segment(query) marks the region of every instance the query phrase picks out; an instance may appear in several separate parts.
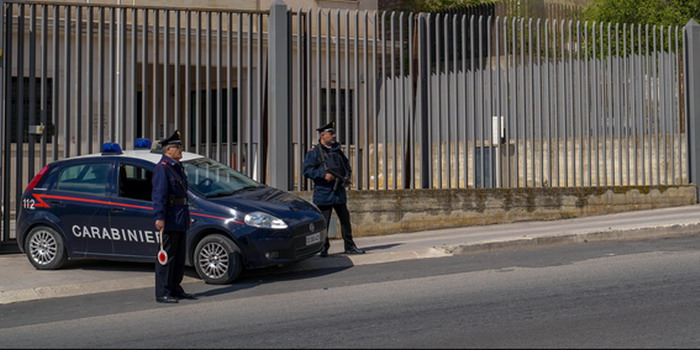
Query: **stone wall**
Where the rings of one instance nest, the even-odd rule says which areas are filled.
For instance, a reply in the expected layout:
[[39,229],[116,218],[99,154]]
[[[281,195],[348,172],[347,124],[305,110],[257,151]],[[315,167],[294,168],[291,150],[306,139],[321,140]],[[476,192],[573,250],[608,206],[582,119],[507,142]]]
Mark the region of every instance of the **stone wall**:
[[[647,209],[691,205],[696,203],[696,188],[693,184],[680,186],[635,186],[613,187],[547,188],[469,189],[447,189],[367,191],[350,191],[348,204],[355,236],[377,235],[424,230],[536,220],[553,220]],[[333,237],[339,237],[339,225],[335,224],[335,215],[333,215],[329,234]],[[311,200],[311,192],[292,192],[308,200]]]

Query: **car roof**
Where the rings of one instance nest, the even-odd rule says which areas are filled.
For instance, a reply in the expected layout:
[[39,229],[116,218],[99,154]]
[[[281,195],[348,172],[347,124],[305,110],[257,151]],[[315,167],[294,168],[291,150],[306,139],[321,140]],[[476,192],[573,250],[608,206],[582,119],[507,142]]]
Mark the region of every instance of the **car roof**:
[[[142,150],[125,150],[120,154],[115,154],[107,153],[109,154],[96,153],[77,156],[70,157],[59,161],[59,162],[72,160],[89,159],[97,159],[105,157],[120,157],[144,160],[154,164],[158,163],[162,157],[162,153],[154,153],[147,149]],[[204,156],[194,153],[183,151],[181,161],[185,162],[194,159],[205,158]]]

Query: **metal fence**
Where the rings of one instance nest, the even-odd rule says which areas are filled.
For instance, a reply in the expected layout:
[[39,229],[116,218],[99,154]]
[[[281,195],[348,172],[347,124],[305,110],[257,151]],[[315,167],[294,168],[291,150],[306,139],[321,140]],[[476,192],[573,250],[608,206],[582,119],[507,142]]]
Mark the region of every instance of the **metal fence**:
[[264,126],[267,51],[265,35],[269,13],[81,4],[61,4],[3,1],[3,106],[4,118],[1,126],[3,233],[9,232],[9,224],[17,209],[21,193],[31,179],[47,162],[68,157],[98,152],[104,142],[117,142],[129,150],[137,137],[146,137],[157,141],[177,129],[181,130],[187,150],[206,155],[233,167],[263,182]]
[[339,130],[338,139],[344,144],[355,169],[354,186],[358,189],[598,186],[676,184],[688,183],[682,69],[684,63],[682,28],[555,20],[454,15],[314,10],[292,15],[293,63],[292,113],[295,121],[295,170],[296,188],[308,189],[308,182],[303,178],[300,160],[316,138],[314,128],[335,119]]
[[543,187],[684,184],[688,182],[683,28],[470,15],[328,10],[288,10],[284,5],[271,12],[251,12],[13,1],[2,1],[2,115],[0,129],[2,188],[2,242],[12,237],[9,227],[23,189],[36,172],[49,161],[98,151],[102,142],[117,141],[128,149],[137,137],[159,138],[181,129],[187,150],[212,157],[260,181],[291,190],[311,190],[301,166],[305,154],[317,141],[316,127],[333,120],[353,170],[353,189]]

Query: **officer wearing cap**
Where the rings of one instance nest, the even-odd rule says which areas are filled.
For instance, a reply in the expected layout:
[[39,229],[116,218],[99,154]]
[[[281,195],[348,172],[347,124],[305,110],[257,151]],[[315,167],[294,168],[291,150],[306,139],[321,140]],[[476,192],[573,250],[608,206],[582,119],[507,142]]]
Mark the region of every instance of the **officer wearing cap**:
[[[346,254],[365,254],[364,250],[357,248],[353,240],[349,212],[347,208],[347,201],[346,186],[350,185],[351,168],[348,159],[342,151],[340,143],[336,142],[336,134],[333,121],[317,129],[319,133],[319,144],[314,146],[306,155],[303,163],[304,175],[314,181],[313,202],[321,210],[328,224],[330,220],[331,212],[334,208],[341,225],[341,231]],[[327,236],[320,257],[327,257],[330,244]]]
[[193,295],[185,292],[180,285],[184,276],[184,270],[186,255],[186,232],[190,224],[190,217],[187,200],[188,196],[188,187],[187,178],[183,168],[179,161],[182,157],[182,146],[179,131],[175,131],[171,136],[158,142],[156,150],[162,150],[163,156],[154,169],[152,180],[152,197],[155,219],[155,228],[162,232],[163,248],[167,253],[168,261],[164,266],[156,262],[155,285],[156,301],[162,303],[177,303],[179,299],[198,299]]

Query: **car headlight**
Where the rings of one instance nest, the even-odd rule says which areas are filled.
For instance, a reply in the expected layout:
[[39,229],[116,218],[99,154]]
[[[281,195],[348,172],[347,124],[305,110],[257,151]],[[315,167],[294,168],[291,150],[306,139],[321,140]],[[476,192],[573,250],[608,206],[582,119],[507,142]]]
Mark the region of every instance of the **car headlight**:
[[288,226],[284,221],[278,218],[263,212],[254,212],[246,215],[244,221],[247,225],[255,227],[263,228],[282,229],[286,229]]

